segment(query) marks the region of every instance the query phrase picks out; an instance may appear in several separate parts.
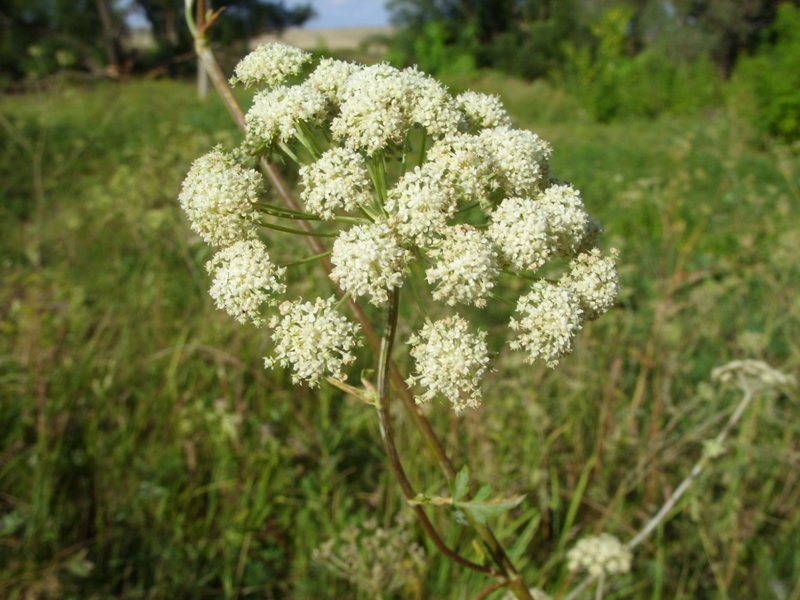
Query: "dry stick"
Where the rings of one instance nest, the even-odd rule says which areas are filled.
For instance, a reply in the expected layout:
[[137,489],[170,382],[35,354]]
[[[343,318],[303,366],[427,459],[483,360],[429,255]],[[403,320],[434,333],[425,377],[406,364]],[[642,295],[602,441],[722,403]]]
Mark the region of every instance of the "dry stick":
[[[392,361],[389,365],[390,378],[400,398],[448,482],[454,482],[457,472],[428,421],[420,411],[396,364]],[[195,37],[195,49],[213,84],[238,127],[243,133],[246,128],[244,114],[227,81],[219,66],[204,34],[201,30]],[[509,587],[521,600],[532,600],[515,567],[489,526],[475,522],[468,513],[468,519],[501,572],[509,580]],[[262,157],[259,164],[288,209],[299,211],[301,207],[296,202],[276,167]],[[348,297],[347,303],[349,308],[359,322],[370,347],[375,353],[380,351],[380,341],[378,336],[361,307],[352,297]],[[318,239],[310,236],[305,238],[315,253],[320,254],[327,251]],[[329,259],[324,259],[320,262],[328,273],[332,269]],[[306,221],[300,221],[299,226],[311,229]]]
[[[711,457],[705,451],[685,479],[681,483],[672,495],[651,519],[625,546],[631,550],[637,546],[664,520],[691,485],[703,471]],[[753,390],[747,389],[744,396],[724,427],[714,440],[715,444],[722,445],[732,430],[739,421],[755,395]],[[579,594],[596,580],[598,576],[588,576],[563,600],[575,600]]]

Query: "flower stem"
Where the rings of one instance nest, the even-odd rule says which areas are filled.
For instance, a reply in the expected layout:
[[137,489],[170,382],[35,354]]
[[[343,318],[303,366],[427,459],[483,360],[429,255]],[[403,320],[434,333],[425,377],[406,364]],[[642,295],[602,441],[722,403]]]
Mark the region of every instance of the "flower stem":
[[[378,382],[379,405],[377,407],[381,434],[390,465],[407,500],[413,500],[417,495],[405,472],[394,441],[390,412],[391,379],[390,375],[391,353],[396,333],[399,310],[399,287],[391,291],[387,305],[384,331],[379,355]],[[474,563],[457,554],[446,545],[434,528],[420,504],[410,504],[423,528],[439,550],[451,560],[473,570],[489,575],[495,576],[500,575],[494,569]]]

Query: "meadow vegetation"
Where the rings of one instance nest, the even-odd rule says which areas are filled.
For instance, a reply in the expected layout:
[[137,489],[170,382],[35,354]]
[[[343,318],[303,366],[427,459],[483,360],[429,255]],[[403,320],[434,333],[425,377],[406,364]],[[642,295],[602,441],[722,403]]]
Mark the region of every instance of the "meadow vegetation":
[[[200,101],[189,84],[171,81],[133,81],[80,87],[67,86],[0,99],[0,398],[0,598],[374,598],[312,560],[314,550],[349,527],[375,519],[388,530],[407,509],[389,474],[373,412],[331,386],[311,390],[291,385],[289,373],[263,370],[262,357],[270,341],[264,332],[239,325],[212,305],[204,266],[212,252],[190,229],[175,200],[191,161],[219,143],[232,147],[239,137],[219,100]],[[482,407],[456,418],[444,401],[424,408],[458,463],[468,462],[476,480],[526,500],[493,523],[527,581],[558,594],[576,582],[566,569],[565,553],[579,536],[606,531],[626,540],[654,513],[702,454],[703,443],[716,435],[739,398],[738,392],[710,383],[710,370],[733,359],[755,358],[791,374],[800,371],[800,158],[792,147],[760,138],[752,127],[726,110],[599,123],[569,91],[540,82],[528,83],[490,73],[452,74],[446,81],[456,92],[468,88],[501,95],[517,125],[536,131],[554,146],[553,171],[580,189],[589,212],[604,223],[606,245],[621,249],[619,306],[580,333],[575,352],[554,369],[527,365],[502,347]],[[800,425],[796,393],[765,392],[756,399],[725,449],[652,538],[635,552],[632,571],[606,590],[606,598],[800,598]],[[471,599],[485,584],[481,576],[455,568],[428,546],[428,560],[389,597]],[[401,413],[396,414],[398,445],[406,457],[426,450]],[[441,494],[433,468],[409,462],[409,476],[426,492]],[[457,524],[447,522],[448,542],[473,560],[482,560]],[[277,256],[291,257],[293,239],[275,242]],[[411,524],[413,540],[425,547],[426,538]],[[451,519],[444,511],[433,514],[441,526]]]

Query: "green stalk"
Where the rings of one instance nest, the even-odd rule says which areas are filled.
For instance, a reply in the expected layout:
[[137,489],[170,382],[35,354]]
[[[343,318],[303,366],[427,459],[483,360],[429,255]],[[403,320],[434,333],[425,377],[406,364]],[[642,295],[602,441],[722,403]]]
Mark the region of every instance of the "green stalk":
[[279,266],[286,268],[308,264],[329,256],[331,255],[331,252],[324,252],[326,253],[317,254],[313,256],[303,259],[284,264]]
[[258,223],[263,227],[274,230],[298,235],[314,237],[322,237],[329,238],[338,237],[339,233],[322,233],[311,230],[301,229],[296,229],[284,227],[262,221]]

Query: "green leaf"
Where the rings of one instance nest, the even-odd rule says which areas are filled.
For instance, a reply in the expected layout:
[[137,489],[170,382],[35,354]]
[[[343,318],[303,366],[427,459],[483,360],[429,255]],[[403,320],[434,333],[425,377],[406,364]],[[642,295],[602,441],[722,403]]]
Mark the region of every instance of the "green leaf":
[[452,491],[454,501],[456,501],[463,497],[467,493],[470,479],[470,473],[469,468],[466,464],[458,473],[455,480],[455,485]]

